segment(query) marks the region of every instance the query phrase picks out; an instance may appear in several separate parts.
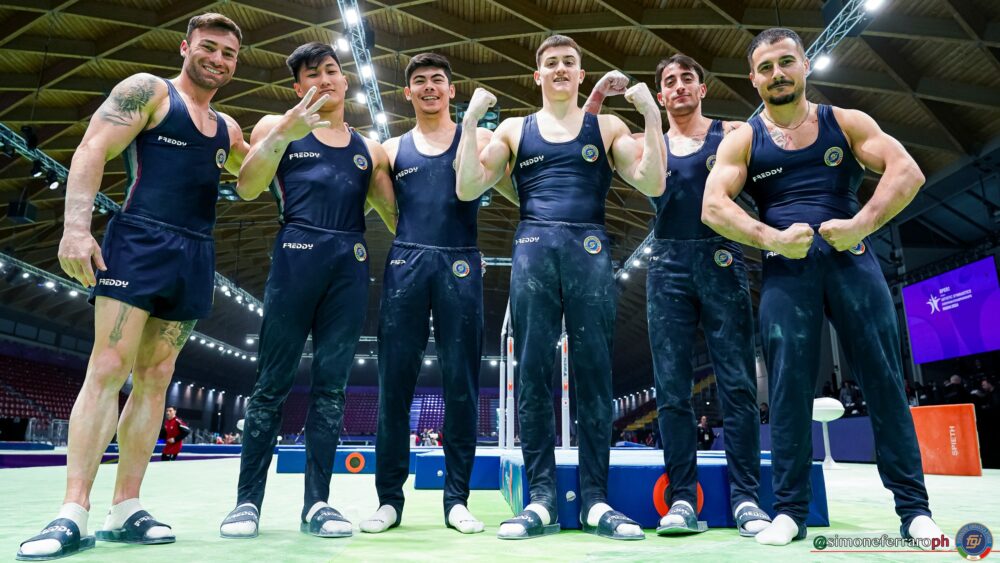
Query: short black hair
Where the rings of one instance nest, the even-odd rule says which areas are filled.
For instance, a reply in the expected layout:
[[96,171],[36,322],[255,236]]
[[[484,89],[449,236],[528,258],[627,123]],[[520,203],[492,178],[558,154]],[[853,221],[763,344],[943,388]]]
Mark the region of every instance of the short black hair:
[[749,45],[747,51],[747,60],[752,70],[753,67],[752,56],[755,51],[763,45],[770,45],[785,39],[792,39],[799,48],[804,52],[804,47],[800,36],[793,30],[786,28],[770,28],[763,31],[754,38]]
[[325,43],[317,42],[311,42],[302,45],[295,49],[292,53],[286,60],[287,67],[291,73],[294,80],[298,83],[299,77],[299,72],[304,68],[316,67],[324,59],[328,56],[333,58],[337,65],[342,68],[340,61],[333,46]]
[[445,56],[435,53],[422,53],[415,56],[410,60],[405,69],[405,79],[408,86],[413,73],[418,69],[429,67],[442,69],[447,77],[449,84],[452,82],[452,69],[449,61]]
[[661,83],[663,72],[671,65],[676,64],[682,68],[688,70],[695,72],[698,77],[700,83],[704,83],[705,72],[703,67],[696,61],[692,58],[684,54],[678,53],[660,61],[655,70],[655,83],[658,89]]

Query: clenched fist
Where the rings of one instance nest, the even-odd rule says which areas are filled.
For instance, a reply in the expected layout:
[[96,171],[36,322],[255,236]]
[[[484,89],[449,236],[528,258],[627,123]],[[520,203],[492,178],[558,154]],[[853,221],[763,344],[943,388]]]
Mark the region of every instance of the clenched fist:
[[645,117],[651,115],[658,115],[659,110],[653,97],[647,85],[643,83],[639,83],[628,89],[625,94],[625,99],[630,103]]
[[775,251],[779,254],[788,258],[797,259],[803,258],[807,255],[813,241],[814,235],[814,231],[808,224],[802,223],[796,223],[778,233],[769,250]]
[[597,83],[594,87],[593,91],[605,96],[605,97],[625,94],[628,88],[629,78],[619,71],[613,70],[604,75]]
[[867,234],[857,223],[854,219],[832,219],[821,224],[819,228],[819,235],[825,240],[837,251],[843,251],[857,246]]
[[497,103],[497,97],[483,88],[476,88],[470,101],[464,119],[477,123],[484,117],[488,109]]

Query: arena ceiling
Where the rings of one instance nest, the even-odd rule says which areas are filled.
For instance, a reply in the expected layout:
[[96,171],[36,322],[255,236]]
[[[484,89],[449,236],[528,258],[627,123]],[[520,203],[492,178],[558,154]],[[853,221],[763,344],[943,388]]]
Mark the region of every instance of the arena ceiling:
[[[413,126],[412,109],[402,96],[402,71],[411,56],[428,50],[446,54],[454,65],[457,101],[466,101],[477,86],[497,93],[503,116],[527,115],[540,106],[540,94],[531,79],[535,47],[546,36],[556,31],[574,36],[584,50],[583,66],[588,72],[580,101],[604,72],[615,68],[650,84],[657,61],[679,51],[697,58],[709,72],[705,113],[727,119],[746,119],[760,102],[746,77],[745,47],[756,32],[779,24],[796,29],[808,46],[826,26],[820,0],[535,0],[386,0],[359,3],[373,43],[372,60],[393,135]],[[876,237],[875,248],[889,277],[899,274],[893,250],[903,248],[909,269],[984,243],[996,246],[1000,206],[996,172],[1000,159],[1000,3],[996,0],[889,0],[859,35],[846,38],[833,53],[833,65],[810,76],[809,96],[814,100],[867,111],[906,146],[932,181],[900,219]],[[345,31],[335,2],[316,0],[8,0],[0,2],[0,121],[15,131],[32,126],[40,149],[67,166],[91,116],[117,81],[137,71],[172,77],[181,69],[178,48],[190,16],[216,10],[237,20],[245,35],[235,79],[215,96],[216,107],[237,119],[247,133],[262,115],[284,112],[295,100],[284,59],[299,43],[334,40]],[[50,191],[44,181],[32,178],[30,161],[0,155],[0,194],[5,202],[23,197],[39,208],[38,219],[29,225],[0,220],[0,249],[57,274],[56,251],[62,227],[64,189]],[[217,237],[217,270],[261,298],[269,264],[269,250],[277,229],[275,203],[266,195],[253,202],[219,200]],[[623,282],[616,342],[616,391],[630,390],[651,382],[645,322],[644,275]],[[608,199],[607,220],[616,260],[624,260],[647,234],[653,211],[643,195],[617,181]],[[73,327],[89,326],[92,310],[80,300],[40,293],[37,287],[0,278],[0,298],[6,306]],[[480,213],[480,244],[486,257],[509,257],[518,211],[500,197]],[[215,312],[198,329],[239,346],[245,334],[257,332],[259,317],[218,296]],[[371,214],[368,233],[373,281],[366,334],[374,336],[382,266],[392,237]],[[498,266],[487,273],[487,353],[495,353],[510,272]],[[124,167],[118,158],[107,165],[101,191],[120,203],[124,186]],[[367,108],[349,100],[346,120],[363,131],[371,127]],[[637,129],[641,118],[620,98],[606,106]],[[354,85],[360,84],[349,53],[343,63]],[[100,238],[108,216],[94,216],[94,232]],[[868,194],[876,183],[872,176],[865,181]]]

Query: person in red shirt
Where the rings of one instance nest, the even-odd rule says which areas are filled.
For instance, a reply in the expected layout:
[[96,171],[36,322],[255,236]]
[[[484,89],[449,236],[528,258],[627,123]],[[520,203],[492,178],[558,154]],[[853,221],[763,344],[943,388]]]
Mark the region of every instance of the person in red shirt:
[[165,440],[166,442],[161,454],[161,461],[168,461],[175,460],[182,447],[182,440],[190,434],[190,428],[180,419],[176,417],[176,410],[172,405],[166,408],[166,418],[161,429],[160,438]]

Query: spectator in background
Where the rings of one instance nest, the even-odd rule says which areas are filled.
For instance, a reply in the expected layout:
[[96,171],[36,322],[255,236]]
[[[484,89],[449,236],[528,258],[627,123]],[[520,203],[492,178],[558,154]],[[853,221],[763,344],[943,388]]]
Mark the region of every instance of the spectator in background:
[[166,443],[161,453],[161,461],[171,461],[176,459],[182,448],[182,442],[190,433],[190,428],[180,419],[176,415],[176,408],[173,406],[168,406],[165,411],[165,420],[161,428],[160,436]]
[[947,404],[952,405],[957,404],[972,403],[972,397],[965,387],[961,376],[956,374],[951,376],[950,380],[945,386],[943,392],[943,404]]
[[715,440],[716,436],[712,429],[708,423],[707,416],[702,416],[696,429],[698,445],[698,450],[710,450]]
[[830,382],[826,382],[823,386],[820,397],[834,397],[833,387]]
[[849,382],[845,380],[841,384],[838,397],[839,401],[844,405],[846,415],[848,416],[852,415],[856,407],[855,399]]
[[765,401],[760,404],[760,424],[769,424],[769,406]]

